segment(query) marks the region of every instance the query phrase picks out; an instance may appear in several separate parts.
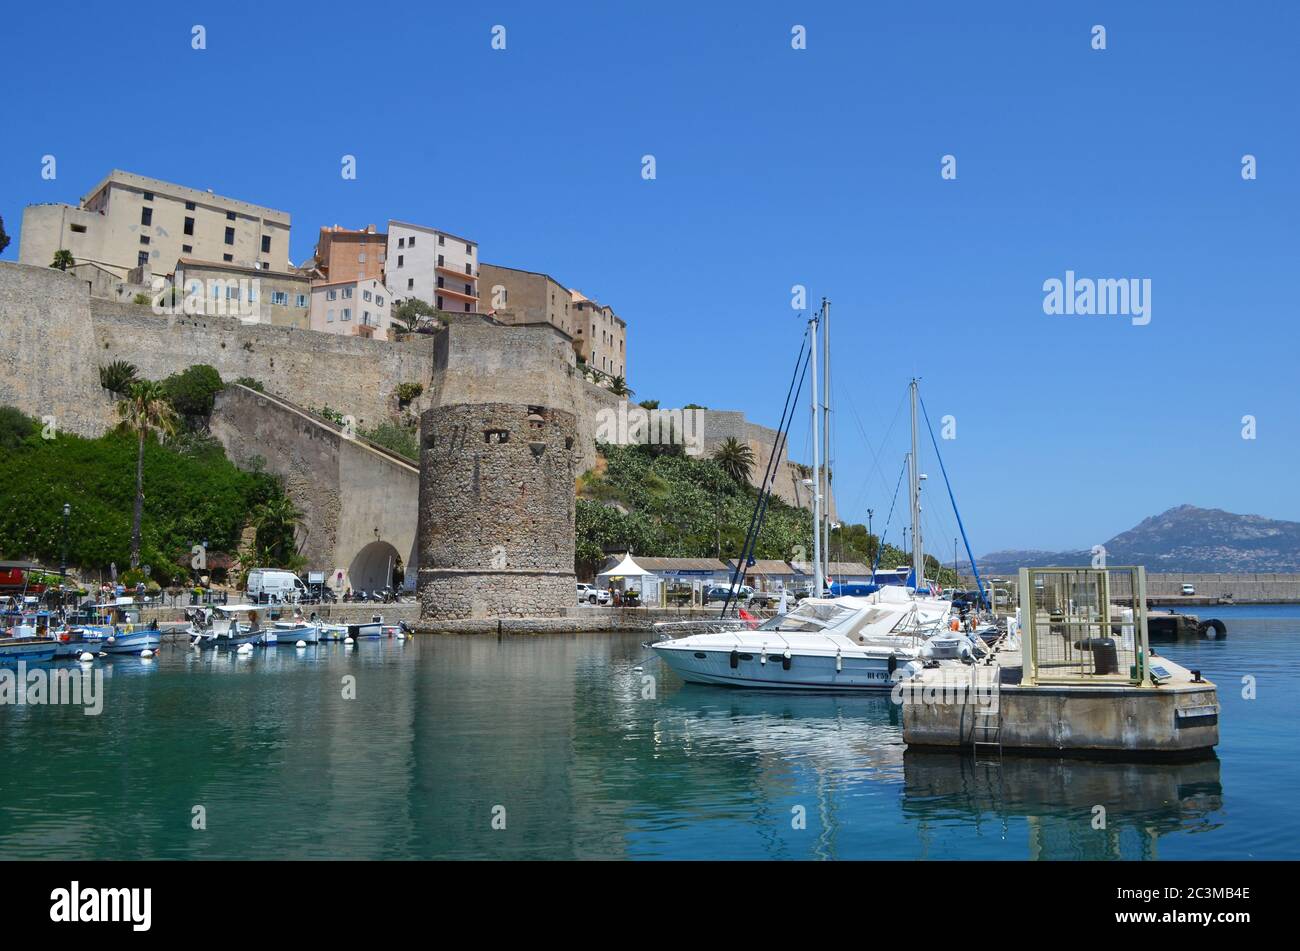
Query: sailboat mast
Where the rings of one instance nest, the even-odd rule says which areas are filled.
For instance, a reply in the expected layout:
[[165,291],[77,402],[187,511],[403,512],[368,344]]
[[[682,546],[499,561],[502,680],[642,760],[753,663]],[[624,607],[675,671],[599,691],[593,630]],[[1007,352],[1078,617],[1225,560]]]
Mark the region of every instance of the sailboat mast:
[[911,446],[909,471],[910,483],[912,541],[912,567],[915,574],[915,583],[918,590],[922,587],[924,579],[924,561],[922,544],[920,495],[922,477],[920,473],[918,450],[917,405],[917,380],[912,378],[910,385],[911,431]]
[[821,516],[821,467],[819,455],[817,339],[819,317],[815,314],[810,320],[811,344],[811,397],[813,472],[812,485],[813,562],[814,584],[813,597],[821,597],[823,593],[823,578],[821,558],[820,530]]
[[830,417],[831,391],[831,372],[829,330],[830,301],[823,297],[822,302],[823,378],[823,477],[822,482],[823,500],[821,529],[823,533],[822,551],[823,559],[823,578],[832,578],[830,570],[831,555],[830,551],[831,495],[831,421]]

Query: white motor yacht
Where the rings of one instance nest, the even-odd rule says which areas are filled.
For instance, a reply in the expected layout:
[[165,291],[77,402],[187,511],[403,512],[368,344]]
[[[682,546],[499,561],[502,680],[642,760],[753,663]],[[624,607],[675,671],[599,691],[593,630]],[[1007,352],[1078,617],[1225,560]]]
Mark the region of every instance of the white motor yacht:
[[[915,595],[909,590],[891,586],[865,597],[807,598],[791,611],[751,629],[744,621],[728,619],[711,622],[691,622],[656,624],[656,632],[667,638],[651,645],[664,662],[688,682],[749,687],[815,690],[889,689],[897,681],[919,671],[926,656],[926,640],[943,630],[951,608],[950,602]],[[689,633],[704,624],[706,633]]]

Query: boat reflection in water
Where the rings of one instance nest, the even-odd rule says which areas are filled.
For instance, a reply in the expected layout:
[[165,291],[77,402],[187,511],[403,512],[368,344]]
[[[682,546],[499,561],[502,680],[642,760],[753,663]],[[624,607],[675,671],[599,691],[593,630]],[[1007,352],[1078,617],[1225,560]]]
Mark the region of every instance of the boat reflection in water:
[[[978,762],[967,752],[910,750],[902,741],[899,708],[885,695],[844,695],[734,691],[688,685],[662,699],[653,739],[659,759],[689,763],[671,792],[659,790],[657,807],[692,813],[710,802],[750,803],[749,822],[771,825],[770,855],[797,858],[1157,859],[1160,836],[1212,830],[1221,826],[1220,762],[1214,758],[1185,763],[1140,763],[1004,756],[1000,765]],[[808,831],[789,831],[791,807],[805,806]],[[1099,828],[1097,806],[1104,807],[1105,828]]]

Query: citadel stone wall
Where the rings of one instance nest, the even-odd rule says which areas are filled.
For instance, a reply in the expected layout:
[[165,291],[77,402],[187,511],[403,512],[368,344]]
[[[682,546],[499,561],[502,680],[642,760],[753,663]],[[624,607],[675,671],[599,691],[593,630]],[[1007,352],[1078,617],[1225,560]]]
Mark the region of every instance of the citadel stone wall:
[[439,406],[422,415],[418,543],[418,585],[422,619],[429,621],[473,618],[561,616],[574,603],[575,497],[577,423],[573,413],[545,406],[496,402]]

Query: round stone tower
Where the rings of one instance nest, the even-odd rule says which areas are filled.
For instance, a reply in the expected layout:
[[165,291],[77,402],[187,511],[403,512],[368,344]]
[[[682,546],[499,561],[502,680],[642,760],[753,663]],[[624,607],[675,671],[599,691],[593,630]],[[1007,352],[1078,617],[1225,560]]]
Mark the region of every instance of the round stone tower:
[[542,406],[504,403],[440,405],[422,414],[418,538],[419,559],[418,588],[423,620],[558,616],[575,603],[575,494],[577,423],[574,414]]

